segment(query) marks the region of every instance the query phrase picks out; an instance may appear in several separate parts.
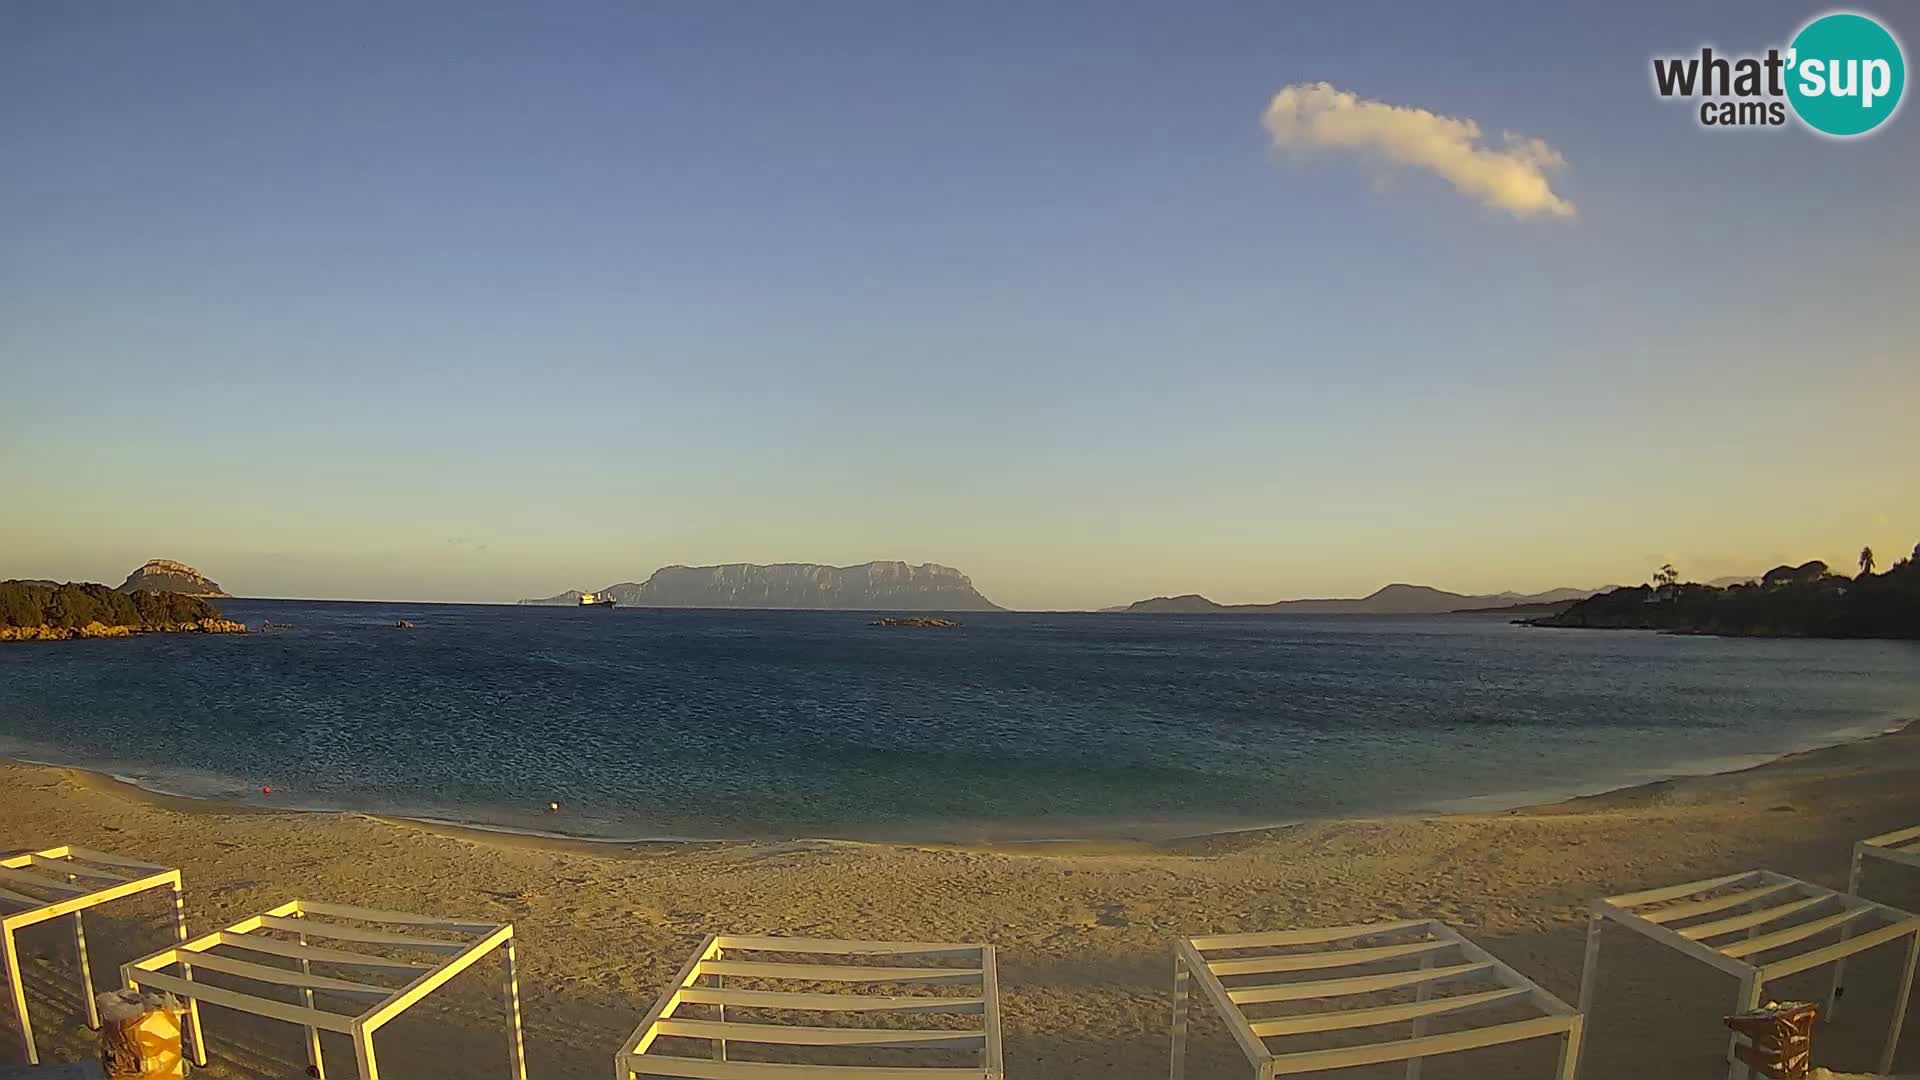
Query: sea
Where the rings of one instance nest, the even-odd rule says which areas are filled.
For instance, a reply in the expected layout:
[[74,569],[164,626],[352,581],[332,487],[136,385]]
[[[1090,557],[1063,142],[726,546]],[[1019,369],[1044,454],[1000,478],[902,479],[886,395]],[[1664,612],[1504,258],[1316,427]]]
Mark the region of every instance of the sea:
[[227,599],[223,613],[255,628],[249,635],[176,635],[0,646],[0,757],[87,767],[166,794],[297,809],[344,810],[607,841],[814,838],[987,842],[1176,837],[1346,816],[1494,809],[1758,763],[1789,752],[1870,736],[1920,716],[1920,643],[1726,638],[1520,627],[1497,615],[1372,616],[963,613],[956,628],[883,627],[864,612],[614,609]]

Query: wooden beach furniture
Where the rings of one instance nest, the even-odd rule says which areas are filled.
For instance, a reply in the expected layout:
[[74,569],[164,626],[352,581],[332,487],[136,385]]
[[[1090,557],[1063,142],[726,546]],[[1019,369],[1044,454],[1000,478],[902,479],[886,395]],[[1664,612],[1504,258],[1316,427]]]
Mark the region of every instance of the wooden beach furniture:
[[[323,1030],[347,1035],[355,1047],[359,1080],[378,1080],[374,1032],[495,950],[504,948],[506,959],[505,997],[510,1022],[509,1071],[510,1080],[526,1080],[512,924],[453,919],[297,899],[123,966],[124,983],[304,1027],[308,1061],[316,1076],[326,1077],[319,1035]],[[210,973],[297,994],[292,1002],[208,983]],[[206,1045],[194,1024],[196,1064],[206,1065]],[[353,1003],[345,1008],[323,1007],[316,997]],[[316,974],[315,969],[346,969],[342,975]],[[310,939],[328,941],[326,946],[310,944]]]
[[[1863,839],[1854,844],[1847,893],[1860,896],[1865,859],[1881,859],[1892,865],[1920,869],[1920,825]],[[1845,958],[1836,962],[1832,985],[1823,1015],[1828,1021],[1837,1016],[1841,998],[1844,992]],[[1842,937],[1850,937],[1851,927],[1842,926]]]
[[[1721,877],[1604,898],[1592,903],[1579,1001],[1583,1015],[1589,1015],[1597,975],[1602,926],[1609,920],[1738,979],[1732,1013],[1747,1013],[1759,1007],[1764,984],[1903,938],[1908,940],[1906,958],[1881,1059],[1880,1072],[1890,1072],[1920,953],[1920,917],[1767,870],[1755,870]],[[1739,1078],[1748,1066],[1734,1055],[1737,1036],[1729,1038],[1728,1077]],[[1820,943],[1830,933],[1836,938],[1832,943]]]
[[[1254,1080],[1405,1060],[1408,1080],[1418,1080],[1423,1058],[1534,1039],[1560,1039],[1557,1078],[1572,1080],[1584,1024],[1579,1013],[1439,920],[1411,919],[1340,927],[1194,937],[1176,945],[1170,1078],[1183,1080],[1190,988],[1195,982],[1245,1054]],[[1269,1042],[1295,1036],[1317,1036],[1318,1047]],[[1362,1036],[1335,1035],[1330,1046],[1326,1033],[1365,1030]],[[1443,1025],[1445,1030],[1429,1034],[1429,1025]]]
[[[177,939],[186,938],[181,872],[69,844],[0,859],[0,940],[14,1013],[17,1019],[29,1064],[39,1065],[36,1042],[31,1027],[15,935],[19,929],[67,916],[71,916],[81,995],[86,1002],[88,1027],[99,1028],[82,915],[86,910],[152,889],[172,889]],[[197,1014],[193,1024],[197,1039]]]
[[[672,1076],[700,1080],[1004,1080],[994,947],[988,945],[717,935],[705,938],[614,1059],[616,1080]],[[854,1052],[875,1061],[845,1064]]]

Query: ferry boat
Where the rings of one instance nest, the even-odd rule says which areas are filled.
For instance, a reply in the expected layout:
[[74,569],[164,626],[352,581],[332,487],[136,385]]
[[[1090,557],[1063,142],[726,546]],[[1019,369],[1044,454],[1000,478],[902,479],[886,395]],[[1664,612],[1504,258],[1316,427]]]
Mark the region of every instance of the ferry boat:
[[589,592],[580,594],[579,606],[586,607],[615,607],[615,601],[611,598],[594,593]]

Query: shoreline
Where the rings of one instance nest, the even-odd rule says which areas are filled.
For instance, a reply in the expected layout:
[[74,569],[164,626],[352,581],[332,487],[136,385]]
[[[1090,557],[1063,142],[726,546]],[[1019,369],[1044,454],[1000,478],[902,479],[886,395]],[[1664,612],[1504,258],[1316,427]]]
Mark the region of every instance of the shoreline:
[[[1762,867],[1830,887],[1844,886],[1853,842],[1920,822],[1920,723],[1862,740],[1785,754],[1762,764],[1502,811],[1306,821],[1273,828],[1157,841],[970,845],[805,840],[625,845],[551,839],[343,812],[303,812],[156,795],[77,767],[0,764],[0,851],[72,843],[180,868],[191,931],[205,933],[296,897],[515,924],[529,1074],[561,1080],[605,1076],[607,1057],[708,933],[993,943],[999,955],[1008,1076],[1105,1080],[1165,1073],[1170,950],[1184,936],[1438,917],[1568,1002],[1577,999],[1591,899]],[[1610,935],[1590,1027],[1589,1077],[1723,1074],[1728,980],[1681,955],[1633,950],[1628,935]],[[395,1076],[445,1076],[447,1061],[494,1063],[503,1037],[498,980],[460,979],[435,993],[431,1019],[383,1032],[382,1061]],[[23,940],[23,967],[46,1060],[77,1061],[98,1051],[72,980],[71,934],[52,925]],[[1905,949],[1882,948],[1848,964],[1868,1007],[1847,1010],[1820,1031],[1821,1064],[1858,1072],[1876,1063],[1888,1019],[1883,1005]],[[298,1027],[215,1012],[207,1023],[216,1061],[208,1080],[266,1080],[300,1073],[305,1052]],[[158,895],[90,915],[86,929],[97,978],[172,941],[171,905]],[[1435,1080],[1533,1080],[1547,1071],[1549,1052],[1520,1045],[1429,1063]],[[1242,1075],[1245,1057],[1217,1024],[1200,1020],[1189,1043],[1190,1076]],[[1873,869],[1861,893],[1899,908],[1920,910],[1920,876]],[[1775,992],[1814,999],[1826,990],[1814,973]],[[1920,1068],[1920,1033],[1906,1039],[1896,1074]],[[11,1026],[0,1023],[0,1061],[18,1048]],[[330,1064],[353,1061],[344,1040],[327,1042]]]
[[94,767],[0,754],[0,763],[63,771],[84,787],[185,814],[284,815],[351,818],[422,830],[434,834],[538,849],[583,852],[787,844],[959,849],[985,851],[1115,852],[1173,850],[1185,845],[1266,835],[1296,827],[1370,821],[1411,821],[1496,814],[1572,812],[1579,806],[1616,803],[1691,782],[1725,780],[1827,750],[1856,746],[1912,730],[1920,737],[1920,717],[1844,729],[1781,753],[1730,754],[1707,760],[1725,766],[1691,772],[1677,766],[1657,777],[1624,784],[1580,785],[1571,790],[1513,791],[1449,799],[1430,807],[1366,813],[1314,816],[1142,835],[1124,833],[968,839],[958,834],[982,823],[952,823],[948,835],[769,833],[765,835],[668,835],[600,836],[486,821],[339,807],[272,806],[209,795],[189,795],[148,786],[137,779]]

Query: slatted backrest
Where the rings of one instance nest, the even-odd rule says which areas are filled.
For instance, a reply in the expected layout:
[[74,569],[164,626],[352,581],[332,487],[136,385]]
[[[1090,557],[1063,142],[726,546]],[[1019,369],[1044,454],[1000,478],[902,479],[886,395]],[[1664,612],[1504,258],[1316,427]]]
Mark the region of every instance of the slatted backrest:
[[[880,1068],[889,1077],[952,1080],[998,1080],[1002,1073],[995,955],[991,946],[967,943],[863,941],[719,934],[702,942],[624,1045],[616,1060],[617,1076],[706,1076],[736,1080],[782,1077],[797,1080],[853,1075],[867,1079],[881,1075],[858,1070]],[[844,1060],[850,1056],[880,1057],[885,1064],[855,1067],[816,1060],[822,1051]],[[671,1052],[663,1041],[698,1040],[708,1044],[695,1055]],[[739,1060],[731,1050],[751,1045],[749,1060]]]
[[[1420,1058],[1544,1036],[1567,1036],[1570,1047],[1580,1020],[1574,1010],[1436,919],[1413,919],[1325,928],[1197,937],[1180,943],[1184,969],[1198,984],[1263,1077]],[[1320,1036],[1374,1029],[1368,1041],[1328,1047]],[[1427,1023],[1444,1023],[1455,1030],[1428,1035]],[[1184,1029],[1176,1026],[1176,1045],[1182,1045]],[[1408,1022],[1415,1028],[1411,1039],[1404,1034]]]

